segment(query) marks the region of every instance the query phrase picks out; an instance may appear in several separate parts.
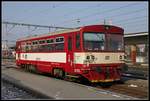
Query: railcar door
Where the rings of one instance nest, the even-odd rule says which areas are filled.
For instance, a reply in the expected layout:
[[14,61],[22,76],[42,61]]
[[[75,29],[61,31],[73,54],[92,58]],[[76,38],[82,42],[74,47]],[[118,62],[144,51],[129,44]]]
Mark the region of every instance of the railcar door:
[[20,53],[21,49],[21,45],[18,43],[16,43],[16,51],[15,49],[16,53],[16,56],[15,54],[16,60],[16,65],[20,65],[20,55],[21,51]]
[[73,35],[71,33],[68,37],[68,46],[67,59],[67,63],[68,67],[67,65],[68,69],[67,67],[68,70],[66,71],[73,72],[73,65],[74,67],[73,60]]

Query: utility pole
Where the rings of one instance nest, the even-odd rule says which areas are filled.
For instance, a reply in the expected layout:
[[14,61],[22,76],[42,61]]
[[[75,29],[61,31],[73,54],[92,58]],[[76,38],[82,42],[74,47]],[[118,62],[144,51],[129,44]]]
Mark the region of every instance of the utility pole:
[[104,25],[106,25],[106,22],[104,18]]

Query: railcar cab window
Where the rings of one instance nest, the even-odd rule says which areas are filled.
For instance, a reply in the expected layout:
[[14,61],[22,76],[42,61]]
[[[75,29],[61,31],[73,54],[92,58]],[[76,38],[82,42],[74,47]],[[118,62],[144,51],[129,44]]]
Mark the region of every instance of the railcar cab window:
[[107,41],[108,46],[108,48],[107,46],[108,51],[123,51],[124,49],[123,39],[123,35],[117,34],[113,33],[115,34],[107,34],[107,38],[108,42]]
[[87,50],[91,51],[104,50],[105,48],[105,34],[104,33],[96,32],[85,32],[84,35],[84,49]]

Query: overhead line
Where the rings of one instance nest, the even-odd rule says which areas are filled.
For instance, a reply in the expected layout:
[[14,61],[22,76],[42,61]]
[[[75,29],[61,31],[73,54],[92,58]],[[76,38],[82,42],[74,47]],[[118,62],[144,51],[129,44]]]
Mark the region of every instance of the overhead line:
[[[126,15],[129,15],[131,13],[133,14],[133,13],[139,13],[141,11],[145,10],[145,8],[144,9],[136,10],[135,11],[127,12],[122,14],[117,14],[117,15],[110,16],[109,18],[112,18],[116,16],[123,16],[124,15],[126,16]],[[98,21],[98,19],[95,20],[92,20],[92,21]],[[102,18],[103,20],[105,17]],[[101,18],[101,17],[100,17]]]
[[[111,11],[120,10],[121,8],[125,8],[133,5],[137,5],[139,3],[133,3],[135,4],[130,4],[116,8],[109,10],[102,11],[105,13]],[[99,12],[85,16],[78,18],[81,19],[85,18],[86,20],[87,17],[94,16],[103,12]],[[64,23],[71,21],[78,20],[76,19],[71,19],[73,20],[68,20],[61,23],[63,23],[66,22]]]
[[[88,8],[93,9],[93,8],[91,8],[91,6],[87,6],[86,8],[79,9],[70,13],[74,13],[78,11],[80,13],[81,11],[87,10]],[[61,16],[67,16],[72,14],[69,13],[68,14],[65,14]],[[97,4],[95,7],[99,7],[100,6],[100,4]],[[56,23],[56,24],[59,24],[59,23]],[[65,21],[62,21],[65,22]],[[95,9],[95,8],[94,8]],[[80,11],[80,12],[79,11]],[[59,16],[60,17],[60,16]],[[68,20],[67,21],[68,21]]]
[[[30,13],[34,12],[34,13],[38,13],[38,14],[39,15],[43,14],[43,12],[48,11],[46,10],[52,11],[56,9],[51,9],[48,7],[49,8],[39,10],[37,11],[32,11],[32,8],[30,11],[28,10],[24,12]],[[30,17],[32,17],[31,13],[30,15],[27,15],[27,17],[25,15],[25,19],[28,19]],[[57,5],[57,7],[55,4],[55,8],[58,8],[62,6],[63,4],[61,2],[61,5]],[[39,14],[38,12],[40,12]],[[53,7],[53,4],[52,5]],[[47,7],[47,6],[46,5],[46,7]],[[24,17],[23,16],[23,18],[24,18]]]
[[[123,16],[124,15],[125,16],[130,14],[130,13],[134,14],[132,13],[139,13],[141,11],[145,10],[145,8],[143,9],[137,10],[129,12],[123,13],[124,14],[119,14],[112,16],[111,16],[108,18],[118,16]],[[94,20],[92,21],[98,21],[98,19]],[[106,17],[101,18],[101,17],[99,18],[104,19]],[[138,18],[140,17],[136,17],[134,18]],[[117,20],[117,22],[118,22],[118,21]]]
[[[125,24],[126,25],[127,24],[128,26],[129,23],[138,22],[134,20],[136,20],[136,19],[127,23],[120,23],[119,25]],[[141,19],[141,21],[144,20],[146,19]]]
[[73,28],[61,27],[57,27],[51,26],[41,25],[29,24],[21,23],[17,23],[4,21],[1,23],[6,24],[18,25],[25,26],[30,26],[39,27],[48,28],[52,28],[65,29],[75,29]]
[[[149,16],[141,16],[140,17],[138,16],[138,17],[128,18],[128,19],[122,19],[122,20],[117,21],[118,22],[130,21],[130,20],[134,19],[135,21],[136,19],[145,18]],[[129,19],[131,19],[129,20]],[[115,23],[116,23],[116,22]]]

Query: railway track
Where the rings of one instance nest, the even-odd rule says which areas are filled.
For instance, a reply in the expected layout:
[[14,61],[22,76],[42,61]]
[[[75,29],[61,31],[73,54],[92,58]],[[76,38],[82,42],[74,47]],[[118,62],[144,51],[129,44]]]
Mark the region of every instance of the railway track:
[[122,76],[127,77],[141,79],[148,80],[148,73],[149,75],[148,70],[148,66],[147,68],[143,68],[141,67],[142,68],[138,67],[139,68],[134,67],[130,67],[129,69],[122,74]]
[[135,87],[130,87],[126,85],[122,85],[116,84],[118,85],[113,85],[108,88],[104,88],[100,86],[97,86],[97,88],[98,88],[110,91],[118,93],[123,94],[134,97],[142,99],[144,99],[148,98],[148,91],[143,90],[136,87],[134,88]]
[[124,77],[126,77],[139,79],[148,80],[148,76],[146,75],[141,75],[129,73],[125,73],[121,75]]

